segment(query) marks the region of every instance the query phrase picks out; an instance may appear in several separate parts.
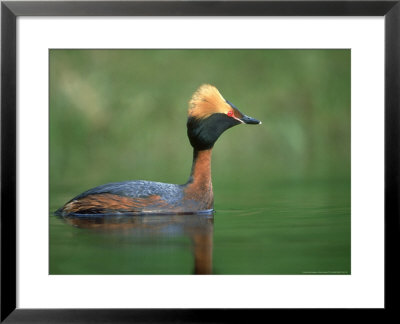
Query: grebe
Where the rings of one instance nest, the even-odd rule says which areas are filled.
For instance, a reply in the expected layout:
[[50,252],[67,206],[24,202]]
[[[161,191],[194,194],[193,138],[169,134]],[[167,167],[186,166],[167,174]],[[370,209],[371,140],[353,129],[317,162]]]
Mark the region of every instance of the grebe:
[[173,214],[198,213],[211,213],[213,209],[213,194],[211,176],[211,153],[215,142],[224,131],[236,125],[243,124],[261,124],[261,122],[243,114],[231,103],[223,98],[217,88],[208,84],[199,87],[193,95],[189,103],[187,126],[187,135],[194,150],[192,168],[188,183],[181,185],[147,181],[129,181],[105,184],[86,191],[72,199],[55,212],[58,216],[62,216],[86,214]]

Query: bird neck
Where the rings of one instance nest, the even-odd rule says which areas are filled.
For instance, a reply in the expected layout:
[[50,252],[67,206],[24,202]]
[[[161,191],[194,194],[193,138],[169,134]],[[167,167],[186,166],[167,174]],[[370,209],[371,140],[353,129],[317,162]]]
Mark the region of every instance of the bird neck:
[[192,208],[197,211],[202,210],[208,210],[213,209],[213,193],[211,177],[211,149],[205,150],[196,150],[195,148],[193,156],[193,163],[190,177],[184,188],[184,200],[188,202],[188,208]]
[[194,149],[193,156],[193,162],[191,172],[189,179],[188,184],[200,189],[201,188],[209,188],[212,186],[211,173],[211,157],[212,149],[204,150],[200,150]]

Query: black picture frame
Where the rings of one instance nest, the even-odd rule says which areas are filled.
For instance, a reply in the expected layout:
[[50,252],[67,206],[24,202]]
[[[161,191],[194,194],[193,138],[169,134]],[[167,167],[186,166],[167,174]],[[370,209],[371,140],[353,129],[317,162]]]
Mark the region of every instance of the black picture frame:
[[96,1],[1,1],[1,8],[1,322],[10,323],[75,323],[182,322],[235,322],[239,320],[238,314],[253,318],[264,317],[267,310],[238,310],[216,309],[212,310],[162,309],[16,309],[17,296],[16,291],[16,164],[16,43],[17,39],[16,20],[18,16],[384,16],[385,22],[385,255],[385,307],[382,311],[396,310],[397,305],[395,299],[399,281],[397,268],[394,264],[394,259],[398,257],[400,220],[399,169],[400,148],[399,143],[400,103],[400,1],[273,1],[264,0],[260,1]]

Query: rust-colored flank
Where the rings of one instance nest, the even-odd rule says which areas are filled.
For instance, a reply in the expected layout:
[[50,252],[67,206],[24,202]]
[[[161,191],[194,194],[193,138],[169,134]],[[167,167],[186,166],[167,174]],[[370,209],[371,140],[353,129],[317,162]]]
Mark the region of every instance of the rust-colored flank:
[[139,212],[144,210],[147,208],[157,209],[168,206],[166,202],[162,200],[160,196],[154,195],[143,198],[135,198],[106,193],[104,194],[94,194],[86,196],[76,200],[74,200],[64,206],[64,211],[67,213],[102,213],[125,212]]

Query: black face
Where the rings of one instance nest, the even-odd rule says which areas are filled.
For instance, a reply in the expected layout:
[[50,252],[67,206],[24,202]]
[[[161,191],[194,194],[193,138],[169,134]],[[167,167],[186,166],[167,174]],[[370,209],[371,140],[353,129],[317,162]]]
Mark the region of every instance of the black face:
[[189,117],[187,123],[187,131],[190,142],[193,147],[198,150],[204,150],[211,149],[216,141],[223,132],[228,129],[232,127],[241,123],[239,120],[230,117],[225,114],[221,113],[216,113],[204,119],[197,119],[193,117]]

